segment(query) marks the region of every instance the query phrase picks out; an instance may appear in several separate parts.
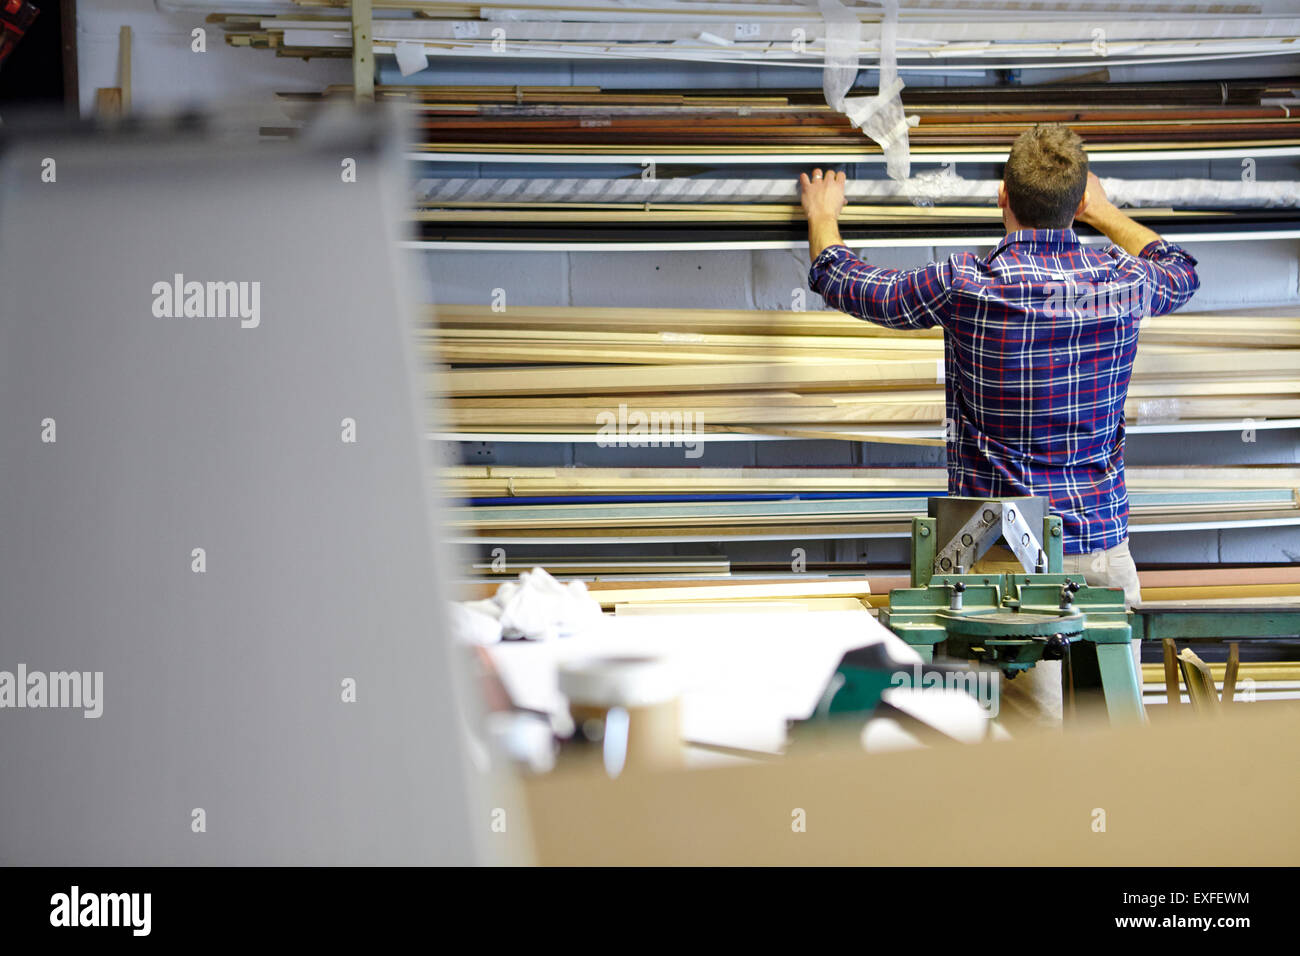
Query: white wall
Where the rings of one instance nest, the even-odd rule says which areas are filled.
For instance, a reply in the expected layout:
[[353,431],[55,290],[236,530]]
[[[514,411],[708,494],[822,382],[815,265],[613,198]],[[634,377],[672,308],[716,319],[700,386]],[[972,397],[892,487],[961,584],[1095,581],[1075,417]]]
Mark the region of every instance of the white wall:
[[[285,60],[267,52],[228,47],[222,29],[204,22],[208,12],[229,10],[239,4],[223,5],[217,0],[192,11],[169,12],[159,9],[152,0],[78,0],[77,9],[79,100],[83,114],[93,112],[96,88],[118,86],[119,29],[124,25],[132,27],[132,108],[142,112],[164,112],[219,103],[254,106],[248,126],[255,130],[258,122],[283,122],[283,114],[273,106],[273,91],[316,91],[331,83],[351,83],[351,68],[349,60]],[[192,52],[192,29],[206,29],[207,53]]]

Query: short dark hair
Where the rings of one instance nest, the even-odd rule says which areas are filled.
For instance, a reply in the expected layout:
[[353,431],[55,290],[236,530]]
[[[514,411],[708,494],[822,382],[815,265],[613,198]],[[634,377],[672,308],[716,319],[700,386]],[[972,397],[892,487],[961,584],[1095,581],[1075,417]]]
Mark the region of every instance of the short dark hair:
[[1023,228],[1068,228],[1087,187],[1088,162],[1081,138],[1066,126],[1055,124],[1039,124],[1023,132],[1012,145],[1004,170],[1003,178],[1011,211]]

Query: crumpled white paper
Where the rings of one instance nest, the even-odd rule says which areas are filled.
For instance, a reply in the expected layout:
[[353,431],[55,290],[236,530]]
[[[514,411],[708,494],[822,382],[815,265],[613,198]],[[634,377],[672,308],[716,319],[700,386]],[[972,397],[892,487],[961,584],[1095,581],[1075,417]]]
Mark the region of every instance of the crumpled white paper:
[[517,580],[504,582],[491,599],[453,604],[452,631],[459,639],[476,644],[491,644],[506,638],[521,638],[531,640],[550,640],[580,631],[601,617],[600,605],[587,591],[585,583],[579,580],[563,583],[558,581],[541,567],[520,574]]
[[500,608],[491,600],[468,602],[453,602],[450,609],[452,634],[459,640],[472,644],[485,645],[499,642],[502,637],[502,629],[500,621]]

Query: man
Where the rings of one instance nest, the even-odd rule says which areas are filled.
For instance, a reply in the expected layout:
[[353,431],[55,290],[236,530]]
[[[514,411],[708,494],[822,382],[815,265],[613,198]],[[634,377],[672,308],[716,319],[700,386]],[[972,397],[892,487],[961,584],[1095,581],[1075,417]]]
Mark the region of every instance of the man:
[[[1007,236],[983,259],[968,251],[914,270],[896,270],[870,266],[844,247],[836,222],[844,204],[844,174],[818,170],[800,177],[812,262],[808,283],[831,307],[891,328],[944,328],[949,492],[950,496],[1045,496],[1064,522],[1065,572],[1082,575],[1089,585],[1123,588],[1129,607],[1140,600],[1138,577],[1126,540],[1128,508],[1123,465],[1124,409],[1142,317],[1168,313],[1184,305],[1199,287],[1194,258],[1121,212],[1108,199],[1089,167],[1080,137],[1062,125],[1039,125],[1023,133],[1012,146],[997,195]],[[1059,716],[1059,675],[1051,688],[1052,667],[1031,670],[1034,698]],[[1105,249],[1083,247],[1072,228],[1075,218],[1100,230],[1114,243]]]

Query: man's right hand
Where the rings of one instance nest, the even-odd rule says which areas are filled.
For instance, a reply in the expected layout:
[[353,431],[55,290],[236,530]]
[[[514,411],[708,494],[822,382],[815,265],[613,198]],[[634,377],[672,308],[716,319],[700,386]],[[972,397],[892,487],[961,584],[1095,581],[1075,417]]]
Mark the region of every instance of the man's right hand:
[[1098,177],[1093,172],[1089,171],[1085,193],[1085,204],[1083,210],[1076,218],[1091,225],[1096,225],[1098,219],[1103,218],[1105,214],[1114,208],[1107,197]]
[[1116,245],[1133,255],[1138,255],[1146,246],[1160,238],[1155,232],[1135,221],[1110,201],[1095,174],[1089,171],[1083,210],[1076,218],[1103,233]]

